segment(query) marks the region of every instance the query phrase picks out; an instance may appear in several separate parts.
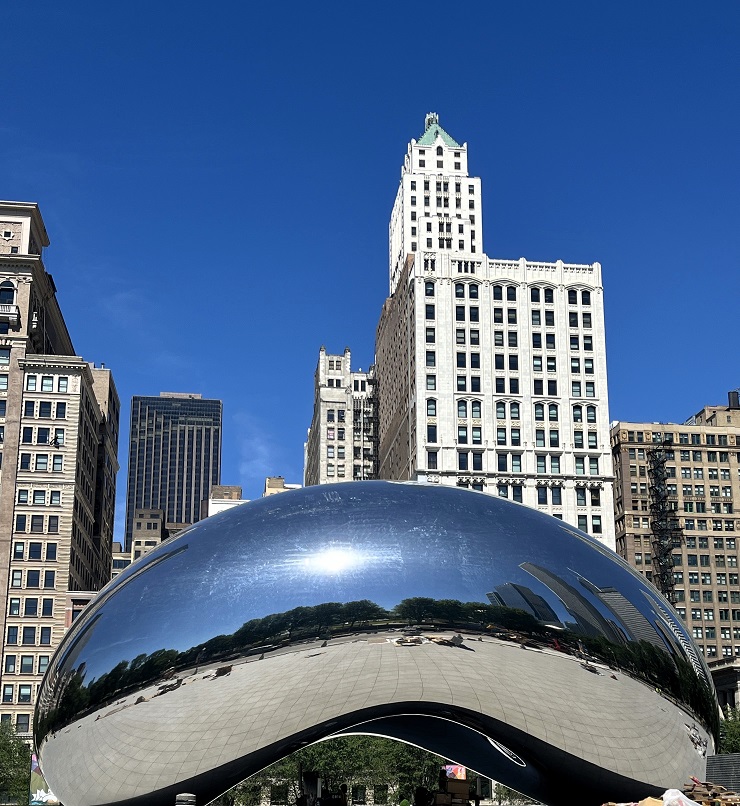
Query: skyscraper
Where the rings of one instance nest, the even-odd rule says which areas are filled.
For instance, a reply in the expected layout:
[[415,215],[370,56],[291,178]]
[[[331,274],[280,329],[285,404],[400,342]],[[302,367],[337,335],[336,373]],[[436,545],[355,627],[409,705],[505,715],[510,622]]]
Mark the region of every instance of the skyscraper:
[[211,487],[220,483],[222,404],[220,400],[203,399],[200,394],[162,392],[158,397],[134,396],[132,400],[126,519],[126,550],[130,550],[135,528],[135,510],[163,510],[166,528],[170,532],[201,520],[201,503],[209,498]]
[[111,371],[93,366],[76,355],[56,297],[56,287],[42,260],[42,250],[49,242],[37,204],[0,201],[0,479],[0,600],[2,604],[0,647],[2,655],[0,721],[13,723],[20,734],[29,737],[37,688],[54,651],[78,610],[110,579],[118,446],[119,402]]
[[389,227],[389,297],[384,306],[377,331],[375,372],[378,390],[379,476],[388,479],[415,479],[485,490],[532,506],[567,521],[614,547],[612,486],[601,265],[490,259],[483,251],[481,179],[468,175],[468,150],[441,127],[436,113],[427,115],[423,135],[408,144]]

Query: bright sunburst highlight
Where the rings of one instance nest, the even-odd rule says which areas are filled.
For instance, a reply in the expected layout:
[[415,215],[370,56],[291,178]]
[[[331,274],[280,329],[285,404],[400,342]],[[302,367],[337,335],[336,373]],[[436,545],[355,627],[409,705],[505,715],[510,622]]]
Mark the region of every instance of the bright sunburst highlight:
[[314,572],[335,574],[357,566],[361,562],[362,558],[359,553],[351,549],[333,547],[318,552],[309,556],[304,559],[304,565]]

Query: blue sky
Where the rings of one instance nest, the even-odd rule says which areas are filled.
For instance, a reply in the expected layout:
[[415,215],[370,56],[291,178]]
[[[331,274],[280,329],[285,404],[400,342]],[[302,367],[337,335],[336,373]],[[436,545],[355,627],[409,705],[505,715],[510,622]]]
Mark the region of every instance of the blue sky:
[[123,505],[130,397],[162,391],[194,391],[224,400],[223,483],[242,484],[246,497],[258,497],[266,474],[301,481],[303,440],[312,414],[313,375],[320,345],[337,352],[350,345],[355,368],[372,363],[375,326],[387,291],[387,223],[407,142],[422,133],[425,112],[434,110],[453,137],[468,143],[470,172],[483,178],[484,250],[493,257],[602,263],[604,272],[611,418],[680,421],[739,386],[738,336],[740,183],[739,148],[740,4],[664,2],[283,3],[103,3],[36,1],[7,8],[2,35],[4,100],[0,117],[2,198],[39,201],[52,244],[45,254],[78,355],[112,368],[124,406],[118,500]]

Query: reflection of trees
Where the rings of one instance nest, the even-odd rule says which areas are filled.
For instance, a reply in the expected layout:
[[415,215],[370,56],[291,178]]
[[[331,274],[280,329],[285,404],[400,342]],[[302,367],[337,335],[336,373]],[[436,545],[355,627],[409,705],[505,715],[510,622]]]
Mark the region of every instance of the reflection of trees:
[[57,687],[54,707],[41,714],[42,735],[50,728],[55,730],[79,717],[115,700],[154,685],[185,670],[265,653],[303,641],[340,636],[355,631],[360,624],[365,631],[389,629],[393,625],[422,625],[426,627],[494,633],[499,638],[552,648],[570,654],[587,652],[589,656],[625,671],[688,706],[717,736],[718,722],[713,695],[688,662],[676,654],[671,655],[648,641],[616,643],[603,636],[587,636],[571,630],[551,627],[524,610],[489,603],[417,597],[401,600],[390,612],[368,599],[346,603],[326,602],[310,607],[300,607],[248,621],[231,634],[223,634],[181,652],[164,648],[120,662],[107,673],[87,683],[85,665],[66,673],[66,679]]
[[256,774],[214,801],[215,806],[234,806],[239,803],[248,806],[259,806],[259,788],[281,781],[289,784],[289,802],[294,803],[301,790],[301,774],[310,772],[321,777],[325,793],[338,792],[341,785],[346,783],[350,792],[354,783],[372,787],[389,786],[395,790],[394,802],[404,797],[411,801],[416,787],[423,786],[429,789],[436,787],[440,766],[444,760],[424,750],[395,741],[376,737],[351,736],[336,738],[307,746]]

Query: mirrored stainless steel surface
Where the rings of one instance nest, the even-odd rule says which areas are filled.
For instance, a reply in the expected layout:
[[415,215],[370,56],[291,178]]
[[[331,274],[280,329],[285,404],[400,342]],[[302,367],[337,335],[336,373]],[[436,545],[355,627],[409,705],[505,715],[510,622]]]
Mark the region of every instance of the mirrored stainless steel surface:
[[387,736],[419,745],[551,804],[571,803],[570,785],[577,780],[580,804],[637,799],[704,774],[706,752],[713,752],[719,714],[709,672],[679,618],[657,591],[611,552],[559,520],[492,496],[453,488],[389,482],[358,482],[296,490],[242,505],[200,523],[151,552],[116,578],[73,625],[52,661],[39,694],[35,725],[40,764],[53,790],[67,806],[122,803],[171,804],[178,792],[193,792],[203,804],[246,777],[304,745],[332,735],[352,733]]

